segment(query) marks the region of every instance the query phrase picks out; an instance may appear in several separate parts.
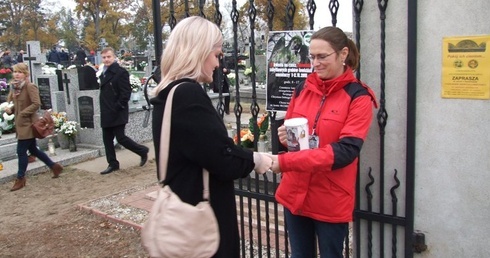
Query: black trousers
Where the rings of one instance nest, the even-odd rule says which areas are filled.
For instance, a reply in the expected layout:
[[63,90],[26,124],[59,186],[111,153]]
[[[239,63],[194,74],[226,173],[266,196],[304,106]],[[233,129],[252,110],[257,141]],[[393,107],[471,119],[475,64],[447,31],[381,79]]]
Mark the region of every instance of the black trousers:
[[229,113],[230,109],[230,96],[225,96],[224,99],[224,111],[227,115]]
[[109,166],[116,168],[119,168],[119,163],[116,158],[116,155],[113,140],[116,136],[117,142],[127,149],[141,156],[145,155],[148,151],[148,148],[135,142],[124,134],[125,130],[125,124],[117,126],[114,127],[102,128],[103,137],[103,141],[105,149],[106,157]]

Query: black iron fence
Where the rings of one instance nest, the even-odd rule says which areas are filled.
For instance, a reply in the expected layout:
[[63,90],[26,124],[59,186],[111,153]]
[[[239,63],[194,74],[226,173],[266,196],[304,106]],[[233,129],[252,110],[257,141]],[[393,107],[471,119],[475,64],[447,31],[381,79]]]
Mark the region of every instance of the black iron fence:
[[[381,40],[379,109],[377,117],[380,132],[379,155],[380,171],[358,171],[369,174],[369,182],[362,182],[358,176],[354,231],[349,235],[353,235],[354,243],[346,237],[344,257],[352,256],[354,246],[356,257],[373,257],[373,249],[382,258],[387,245],[391,246],[391,257],[397,257],[400,249],[404,249],[404,257],[413,257],[413,214],[414,146],[413,142],[407,142],[406,179],[399,179],[397,171],[387,177],[396,181],[389,190],[392,201],[392,210],[388,211],[384,208],[385,190],[385,180],[384,161],[385,141],[384,136],[388,115],[386,108],[385,87],[385,39],[388,1],[377,0],[380,13],[372,14],[380,18]],[[274,200],[274,193],[280,181],[280,176],[269,174],[264,176],[257,175],[236,181],[236,194],[240,234],[242,240],[241,257],[289,257],[288,243],[282,207]],[[336,26],[340,0],[329,0],[328,10],[318,10],[315,0],[308,0],[303,7],[298,1],[292,0],[276,5],[270,0],[266,1],[266,8],[261,8],[260,12],[266,13],[267,21],[258,20],[256,5],[258,1],[250,0],[247,4],[246,12],[248,28],[247,33],[250,46],[249,61],[251,67],[255,67],[256,31],[258,23],[266,22],[268,31],[293,30],[295,18],[300,8],[304,8],[308,18],[309,29],[313,30],[315,14],[329,12],[332,18],[332,26]],[[415,78],[416,1],[408,1],[409,20],[408,37],[408,78]],[[239,41],[238,34],[243,32],[243,28],[239,32],[240,12],[237,1],[233,0],[228,6],[233,34],[231,46],[233,60],[240,60]],[[230,25],[222,24],[223,15],[220,11],[220,1],[211,1],[207,6],[203,0],[191,1],[185,0],[185,6],[188,7],[191,3],[199,9],[198,15],[205,16],[205,8],[214,8],[211,15],[207,18],[221,27]],[[415,81],[409,81],[408,98],[407,138],[413,139],[415,124]],[[353,0],[352,5],[354,16],[354,35],[358,48],[361,49],[361,16],[364,0]],[[237,134],[242,127],[241,120],[244,111],[240,94],[240,81],[236,80],[235,89],[232,96],[234,100],[233,113],[236,119]],[[161,54],[162,48],[161,41],[160,1],[153,0],[155,23],[155,51],[158,58]],[[256,71],[251,74],[251,95],[250,112],[255,122],[261,111],[257,98]],[[283,121],[276,121],[276,113],[270,111],[272,152],[276,154],[280,149],[277,137],[277,128]],[[286,13],[282,29],[274,27],[273,19],[280,11]],[[169,19],[168,23],[172,29],[177,22],[173,1],[170,1]],[[405,180],[406,200],[399,200],[399,186]],[[218,112],[224,117],[224,99],[220,90]],[[239,77],[239,65],[237,61],[226,65]],[[259,130],[257,124],[254,124],[254,145],[256,150]],[[405,205],[405,215],[399,214],[396,208]],[[185,8],[185,14],[178,14],[182,17],[190,16],[189,8]],[[398,241],[399,229],[404,231],[402,241]],[[373,199],[372,191],[377,191],[378,200]],[[357,78],[361,76],[360,67],[357,72]],[[375,190],[373,186],[375,182],[379,187]],[[390,229],[390,237],[384,234]],[[220,74],[219,82],[224,75]],[[375,210],[373,203],[377,204]],[[249,243],[253,248],[248,248]]]

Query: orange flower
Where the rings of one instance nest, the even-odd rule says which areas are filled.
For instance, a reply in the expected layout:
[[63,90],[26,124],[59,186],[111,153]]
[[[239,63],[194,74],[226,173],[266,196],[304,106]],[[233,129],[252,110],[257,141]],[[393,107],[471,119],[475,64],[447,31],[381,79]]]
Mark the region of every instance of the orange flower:
[[264,113],[258,120],[257,124],[260,129],[262,124],[263,123],[268,115],[267,113]]

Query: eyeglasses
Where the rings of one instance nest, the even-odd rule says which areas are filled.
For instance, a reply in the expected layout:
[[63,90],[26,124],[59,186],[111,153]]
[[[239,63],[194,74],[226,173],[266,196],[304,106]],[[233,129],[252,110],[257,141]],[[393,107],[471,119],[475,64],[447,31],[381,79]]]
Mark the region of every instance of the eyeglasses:
[[319,62],[323,62],[326,61],[327,58],[332,55],[336,53],[336,51],[333,52],[325,55],[326,54],[315,55],[317,56],[313,55],[308,56],[309,59],[311,63],[313,63],[315,59]]

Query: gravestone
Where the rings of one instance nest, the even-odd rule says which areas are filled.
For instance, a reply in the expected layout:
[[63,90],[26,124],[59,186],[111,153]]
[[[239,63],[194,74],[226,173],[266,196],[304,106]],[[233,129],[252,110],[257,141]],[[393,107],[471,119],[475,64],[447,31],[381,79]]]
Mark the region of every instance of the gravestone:
[[[80,87],[80,81],[85,79],[78,73],[81,69],[75,68],[72,69],[64,69],[62,74],[64,91],[63,97],[67,100],[66,111],[68,120],[74,121],[78,122],[81,129],[78,133],[76,138],[77,142],[92,145],[101,145],[102,139],[100,125],[100,109],[98,100],[99,94],[98,88],[93,90],[89,89],[80,90],[87,87]],[[88,68],[93,70],[93,68],[89,67]]]
[[26,44],[27,53],[24,56],[24,61],[27,62],[29,68],[30,74],[30,78],[31,82],[35,81],[34,75],[37,74],[42,74],[42,64],[46,62],[46,57],[41,51],[40,42],[38,41],[27,41]]
[[256,55],[255,57],[256,77],[256,81],[259,83],[265,83],[266,81],[267,66],[266,57],[265,55]]
[[[89,146],[103,146],[102,139],[102,130],[100,126],[100,107],[99,98],[100,90],[96,89],[90,89],[80,90],[80,86],[78,69],[75,68],[71,69],[63,69],[62,74],[64,91],[58,91],[65,100],[66,106],[65,110],[68,120],[78,122],[80,129],[76,137],[77,143]],[[142,109],[141,104],[135,105],[134,106],[130,100],[129,105],[129,121],[125,129],[126,135],[138,142],[148,141],[152,139],[151,126],[146,127],[142,127],[143,122],[145,117],[146,111]],[[150,123],[151,125],[151,116]]]
[[47,109],[51,109],[56,112],[66,111],[65,99],[62,91],[59,91],[57,84],[58,84],[58,80],[56,75],[50,74],[34,74],[35,79],[36,78],[34,83],[38,86],[41,103],[41,109],[45,110]]
[[37,78],[37,83],[39,91],[40,98],[41,104],[41,109],[45,110],[52,109],[51,92],[50,86],[50,82],[49,78]]
[[79,90],[81,91],[88,90],[95,90],[99,89],[99,84],[97,80],[96,73],[95,69],[90,66],[83,66],[81,67],[77,67],[78,75]]
[[63,91],[64,89],[62,80],[63,80],[62,70],[58,69],[56,70],[56,74],[58,82],[58,89],[59,91]]
[[83,96],[78,98],[79,114],[80,123],[80,127],[85,128],[94,128],[94,102],[92,97],[88,96]]

